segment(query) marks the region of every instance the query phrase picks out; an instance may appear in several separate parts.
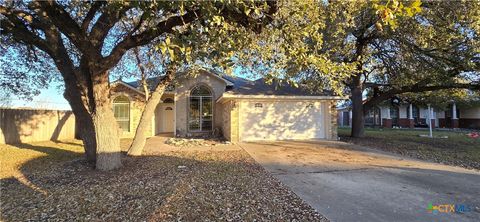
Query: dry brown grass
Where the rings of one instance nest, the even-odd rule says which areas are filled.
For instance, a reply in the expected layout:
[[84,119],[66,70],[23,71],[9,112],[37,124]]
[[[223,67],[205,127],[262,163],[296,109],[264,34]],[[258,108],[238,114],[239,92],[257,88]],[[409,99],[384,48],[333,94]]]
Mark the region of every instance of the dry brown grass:
[[80,141],[55,142],[51,141],[41,142],[30,144],[18,144],[16,145],[0,144],[0,161],[1,165],[0,172],[0,179],[12,177],[17,177],[22,175],[21,168],[46,168],[54,162],[69,160],[75,158],[80,157],[83,150],[83,148]]
[[[69,143],[58,143],[50,142],[13,146],[1,146],[2,162],[1,197],[1,221],[49,220],[140,221],[144,220],[155,221],[221,221],[230,220],[289,221],[293,220],[304,221],[319,221],[325,219],[302,201],[297,196],[266,172],[244,150],[220,151],[178,151],[159,154],[149,153],[141,157],[124,157],[122,169],[109,172],[99,172],[83,161],[81,144],[77,141]],[[123,140],[122,144],[124,151],[130,142]]]
[[[469,168],[480,169],[480,138],[475,139],[467,136],[467,132],[449,131],[434,131],[433,134],[436,138],[419,137],[420,134],[427,135],[429,130],[390,129],[373,129],[369,128],[365,129],[365,138],[353,138],[349,137],[350,133],[350,128],[338,128],[339,135],[343,141],[345,141],[378,149],[416,158],[430,161]],[[440,138],[444,136],[449,138]]]

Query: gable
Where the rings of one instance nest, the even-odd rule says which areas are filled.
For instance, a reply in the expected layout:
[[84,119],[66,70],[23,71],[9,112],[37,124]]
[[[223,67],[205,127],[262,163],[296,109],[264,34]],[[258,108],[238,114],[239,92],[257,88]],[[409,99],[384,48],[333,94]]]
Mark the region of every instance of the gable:
[[121,81],[117,81],[112,84],[110,89],[110,93],[112,96],[112,98],[118,95],[127,95],[129,98],[133,98],[138,101],[143,101],[145,100],[145,96],[144,92],[141,91],[136,89]]
[[220,97],[225,91],[228,84],[232,84],[217,75],[211,73],[204,70],[200,70],[196,75],[194,75],[187,73],[180,74],[177,79],[175,92],[178,94],[183,94],[188,95],[193,87],[200,85],[204,85],[211,89],[213,93],[214,99]]

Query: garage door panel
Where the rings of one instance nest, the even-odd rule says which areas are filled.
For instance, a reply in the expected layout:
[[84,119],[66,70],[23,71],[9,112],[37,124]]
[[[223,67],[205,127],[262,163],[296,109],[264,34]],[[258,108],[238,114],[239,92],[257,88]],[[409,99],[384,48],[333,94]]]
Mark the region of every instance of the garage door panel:
[[[299,102],[287,101],[285,102],[246,102],[242,103],[240,116],[241,124],[241,139],[245,141],[260,140],[270,140],[301,139],[325,138],[323,119],[323,111],[321,102]],[[255,106],[256,103],[261,103],[262,107]]]

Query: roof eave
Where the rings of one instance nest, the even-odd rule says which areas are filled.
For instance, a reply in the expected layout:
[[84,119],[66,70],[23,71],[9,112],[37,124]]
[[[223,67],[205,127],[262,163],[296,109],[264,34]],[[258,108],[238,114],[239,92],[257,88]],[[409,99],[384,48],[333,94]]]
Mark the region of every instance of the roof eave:
[[145,95],[145,93],[144,92],[133,87],[127,83],[121,80],[118,80],[112,83],[113,87],[114,86],[118,84],[123,84],[121,85],[125,86],[130,89],[134,91],[143,95]]
[[[118,80],[112,83],[113,87],[114,86],[117,84],[121,84],[134,91],[143,95],[145,95],[145,93],[144,92],[133,87],[127,83],[121,80]],[[166,91],[162,94],[175,94],[175,92],[173,91]]]
[[300,96],[284,95],[241,95],[224,93],[217,101],[223,103],[229,100],[236,99],[242,99],[263,100],[314,100],[341,100],[345,99],[345,97],[337,96],[310,96],[304,95]]

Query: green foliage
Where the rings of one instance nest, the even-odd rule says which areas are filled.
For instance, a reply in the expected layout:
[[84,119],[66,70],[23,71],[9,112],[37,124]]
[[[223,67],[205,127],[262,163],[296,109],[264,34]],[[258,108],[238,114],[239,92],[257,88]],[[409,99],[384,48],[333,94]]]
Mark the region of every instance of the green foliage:
[[[161,54],[165,65],[175,65],[184,67],[197,68],[201,66],[206,66],[220,69],[227,73],[231,74],[235,65],[233,60],[235,60],[238,52],[248,47],[251,41],[252,33],[258,33],[267,19],[268,14],[272,7],[265,2],[245,1],[232,2],[228,1],[218,1],[188,2],[180,1],[178,2],[157,2],[141,3],[142,7],[155,8],[160,8],[167,11],[177,10],[181,13],[185,13],[189,11],[197,10],[200,19],[182,26],[165,35],[160,36],[153,44],[155,50]],[[158,15],[151,14],[153,18]],[[239,17],[243,15],[243,19]]]
[[297,1],[283,1],[279,3],[280,7],[271,24],[265,28],[261,34],[251,33],[242,36],[245,43],[234,55],[237,63],[248,72],[260,73],[269,83],[274,79],[281,84],[288,83],[296,86],[301,85],[315,91],[330,90],[343,95],[345,83],[353,76],[363,71],[356,67],[366,60],[354,58],[351,54],[355,49],[356,43],[351,39],[355,36],[354,32],[365,25],[362,19],[370,19],[377,20],[382,18],[376,14],[383,10],[391,10],[392,16],[384,21],[393,26],[397,16],[407,17],[421,11],[419,1],[414,2],[407,7],[402,3],[394,11],[389,3],[383,4],[376,2],[350,1],[340,1],[328,2],[311,0],[307,1]]
[[[385,3],[378,0],[373,1],[373,7],[376,11],[377,14],[384,23],[388,25],[393,29],[397,28],[397,23],[396,21],[398,17],[412,17],[417,14],[421,12],[422,10],[421,6],[422,4],[421,0],[407,1],[389,0]],[[377,28],[382,29],[382,26],[379,22],[375,24]]]
[[479,92],[463,89],[446,89],[442,90],[432,91],[420,93],[407,93],[401,96],[403,100],[412,102],[416,104],[425,106],[429,104],[433,107],[441,109],[445,109],[454,102],[456,103],[457,107],[465,108],[476,107],[480,106],[480,96]]

